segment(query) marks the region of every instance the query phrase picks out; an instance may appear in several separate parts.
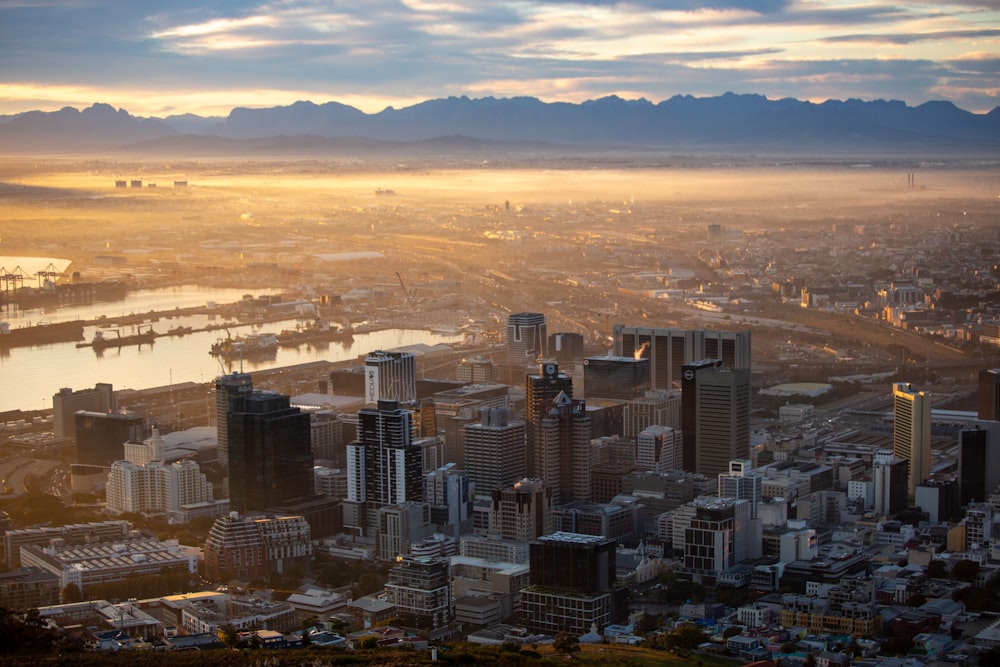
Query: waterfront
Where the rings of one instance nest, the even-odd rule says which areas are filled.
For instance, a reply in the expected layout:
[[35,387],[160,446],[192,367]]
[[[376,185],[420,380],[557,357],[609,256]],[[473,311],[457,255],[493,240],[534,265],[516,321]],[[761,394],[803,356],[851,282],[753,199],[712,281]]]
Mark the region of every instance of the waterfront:
[[[188,381],[206,382],[230,367],[209,354],[210,345],[227,335],[226,330],[196,332],[180,336],[161,336],[152,344],[110,347],[99,352],[89,347],[77,347],[74,342],[11,349],[0,356],[0,411],[19,409],[32,410],[51,408],[51,398],[61,387],[88,388],[99,382],[109,382],[117,389],[144,389]],[[388,328],[384,330],[359,333],[347,341],[279,349],[274,359],[242,361],[247,372],[318,361],[336,362],[354,359],[376,349],[386,349],[422,343],[431,344],[460,342],[462,335],[437,333],[416,329]],[[46,315],[49,321],[92,319],[101,314],[111,316],[202,305],[211,300],[221,304],[237,300],[248,291],[184,286],[135,292],[120,302],[64,307]],[[166,333],[170,328],[189,326],[196,329],[224,321],[216,317],[200,315],[159,320],[150,324],[159,333]],[[228,333],[234,336],[251,332],[276,332],[296,328],[300,321],[291,319],[260,325],[227,323]],[[149,328],[149,325],[120,327],[121,336]],[[98,327],[86,326],[84,332],[85,341],[90,341]],[[232,362],[232,368],[239,369],[239,360]]]

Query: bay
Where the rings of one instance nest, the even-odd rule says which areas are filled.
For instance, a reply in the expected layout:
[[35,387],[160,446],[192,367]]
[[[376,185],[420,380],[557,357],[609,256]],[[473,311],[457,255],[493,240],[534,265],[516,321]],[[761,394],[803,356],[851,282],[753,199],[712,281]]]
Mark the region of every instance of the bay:
[[[227,335],[224,330],[158,337],[153,345],[110,347],[98,354],[90,347],[77,348],[73,342],[11,349],[0,355],[0,411],[19,409],[32,410],[52,408],[52,395],[63,387],[75,389],[89,388],[100,382],[111,383],[115,389],[144,389],[188,381],[207,382],[225,370],[209,352],[211,345]],[[279,348],[274,359],[242,362],[247,372],[319,361],[335,362],[356,359],[376,350],[419,344],[458,343],[462,335],[435,333],[423,330],[389,328],[382,330],[355,334],[352,341],[329,343],[328,347]],[[112,317],[125,314],[199,306],[213,301],[221,305],[239,300],[244,294],[260,295],[246,290],[205,288],[191,285],[133,292],[124,301],[66,307],[42,314],[48,322],[95,318],[102,314]],[[205,327],[210,321],[219,324],[222,320],[201,315],[158,320],[151,325],[159,334],[177,326]],[[301,324],[297,319],[258,325],[226,324],[231,336],[254,332],[279,332]],[[119,329],[122,336],[138,332],[140,327],[126,326]],[[88,342],[98,327],[88,326],[83,333]],[[12,327],[28,325],[25,319],[11,322]]]

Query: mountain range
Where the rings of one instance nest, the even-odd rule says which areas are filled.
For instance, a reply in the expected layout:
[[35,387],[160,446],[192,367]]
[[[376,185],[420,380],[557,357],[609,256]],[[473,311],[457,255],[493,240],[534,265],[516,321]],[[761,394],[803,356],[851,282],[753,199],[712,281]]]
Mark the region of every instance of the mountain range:
[[389,107],[373,115],[334,101],[319,105],[304,100],[287,106],[256,109],[234,108],[227,117],[202,117],[188,114],[161,118],[142,118],[102,103],[80,110],[69,107],[53,112],[35,111],[0,117],[0,153],[145,152],[204,155],[290,153],[314,154],[389,153],[402,148],[432,152],[472,150],[486,146],[516,148],[659,150],[691,152],[878,152],[935,154],[974,153],[995,154],[1000,145],[1000,106],[985,114],[973,114],[947,102],[929,102],[912,108],[901,101],[830,100],[819,104],[791,99],[768,100],[765,96],[728,93],[717,97],[699,98],[679,95],[659,103],[610,97],[579,103],[547,103],[531,97],[501,98],[454,97],[430,100],[400,109]]

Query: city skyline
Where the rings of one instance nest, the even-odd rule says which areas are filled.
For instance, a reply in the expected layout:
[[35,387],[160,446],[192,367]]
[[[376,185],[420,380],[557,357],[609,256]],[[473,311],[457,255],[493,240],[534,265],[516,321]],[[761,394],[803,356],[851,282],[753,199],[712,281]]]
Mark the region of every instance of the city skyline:
[[347,103],[367,113],[449,96],[492,97],[534,96],[545,101],[581,102],[610,95],[658,102],[679,94],[706,97],[732,92],[821,102],[830,99],[899,99],[913,106],[944,98],[969,111],[984,113],[998,105],[996,79],[1000,10],[987,1],[887,5],[875,2],[772,0],[768,2],[669,0],[571,2],[439,3],[417,0],[357,5],[291,0],[279,3],[181,2],[156,7],[75,0],[0,4],[0,35],[5,43],[0,82],[0,114],[104,103],[144,116],[180,114],[225,115],[232,108],[286,105],[298,100]]

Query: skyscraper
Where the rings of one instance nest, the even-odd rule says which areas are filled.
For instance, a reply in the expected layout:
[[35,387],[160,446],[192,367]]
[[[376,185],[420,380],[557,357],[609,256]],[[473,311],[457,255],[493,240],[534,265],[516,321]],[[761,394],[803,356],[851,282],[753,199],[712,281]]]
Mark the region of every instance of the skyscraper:
[[539,476],[553,488],[554,501],[558,504],[579,500],[590,500],[591,496],[591,418],[587,416],[585,402],[573,400],[564,393],[560,393],[551,403],[546,403],[544,409],[545,414],[539,423],[535,445],[537,449],[536,459],[540,465]]
[[236,399],[227,417],[229,456],[230,507],[237,512],[264,511],[291,500],[312,495],[313,483],[313,458],[310,439],[311,431],[309,414],[290,406],[290,397],[269,391],[256,391]]
[[235,372],[229,375],[218,376],[215,380],[216,409],[215,418],[217,429],[217,458],[220,465],[227,466],[229,459],[229,445],[227,416],[238,400],[252,393],[253,389],[252,379],[249,374]]
[[525,424],[521,421],[510,421],[507,408],[486,408],[481,411],[480,422],[468,424],[463,427],[464,452],[464,468],[475,485],[477,495],[489,495],[494,488],[511,484],[527,475]]
[[682,373],[681,414],[681,430],[683,442],[682,451],[682,462],[683,470],[690,472],[695,472],[697,463],[696,459],[697,449],[697,420],[698,416],[697,391],[697,374],[700,369],[720,366],[722,362],[717,359],[703,359],[684,364]]
[[680,382],[683,364],[705,359],[718,359],[728,368],[751,369],[751,334],[750,330],[736,331],[669,329],[638,327],[627,327],[621,324],[614,324],[614,356],[633,356],[650,359],[650,385],[652,389],[674,389],[676,383]]
[[527,455],[528,475],[532,477],[542,477],[540,470],[542,464],[540,460],[541,452],[536,445],[540,423],[545,414],[545,406],[563,392],[572,399],[572,378],[559,371],[559,366],[552,362],[539,363],[539,374],[528,374],[525,384],[525,423],[527,438]]
[[930,476],[931,399],[929,393],[915,390],[910,383],[893,383],[892,392],[894,413],[893,428],[893,452],[896,457],[908,460],[908,499],[914,499],[916,486]]
[[989,490],[987,486],[989,431],[977,427],[973,429],[963,429],[959,434],[959,472],[960,506],[965,506],[974,501],[981,502],[987,499]]
[[417,400],[415,358],[412,353],[375,350],[365,358],[365,402],[372,405],[383,399],[404,403]]
[[907,506],[907,493],[909,460],[897,459],[890,450],[878,450],[873,457],[874,509],[877,514],[889,516],[905,510]]
[[347,447],[348,469],[348,495],[344,520],[345,525],[368,529],[376,525],[377,512],[379,508],[408,501],[423,501],[423,468],[422,449],[412,441],[411,413],[401,408],[398,402],[383,400],[373,407],[369,406],[359,411],[358,440]]
[[750,371],[745,369],[732,369],[715,366],[710,366],[697,370],[695,392],[696,415],[695,426],[695,472],[712,477],[728,471],[730,460],[749,458]]
[[983,420],[1000,421],[1000,368],[981,370],[979,374],[978,401],[978,419]]
[[597,356],[584,359],[584,398],[603,398],[623,400],[631,400],[643,396],[649,388],[649,360],[630,357],[605,357]]
[[519,381],[525,369],[539,361],[542,357],[546,356],[547,344],[547,336],[545,318],[544,314],[527,312],[508,315],[507,336],[508,362],[512,377],[515,381]]

